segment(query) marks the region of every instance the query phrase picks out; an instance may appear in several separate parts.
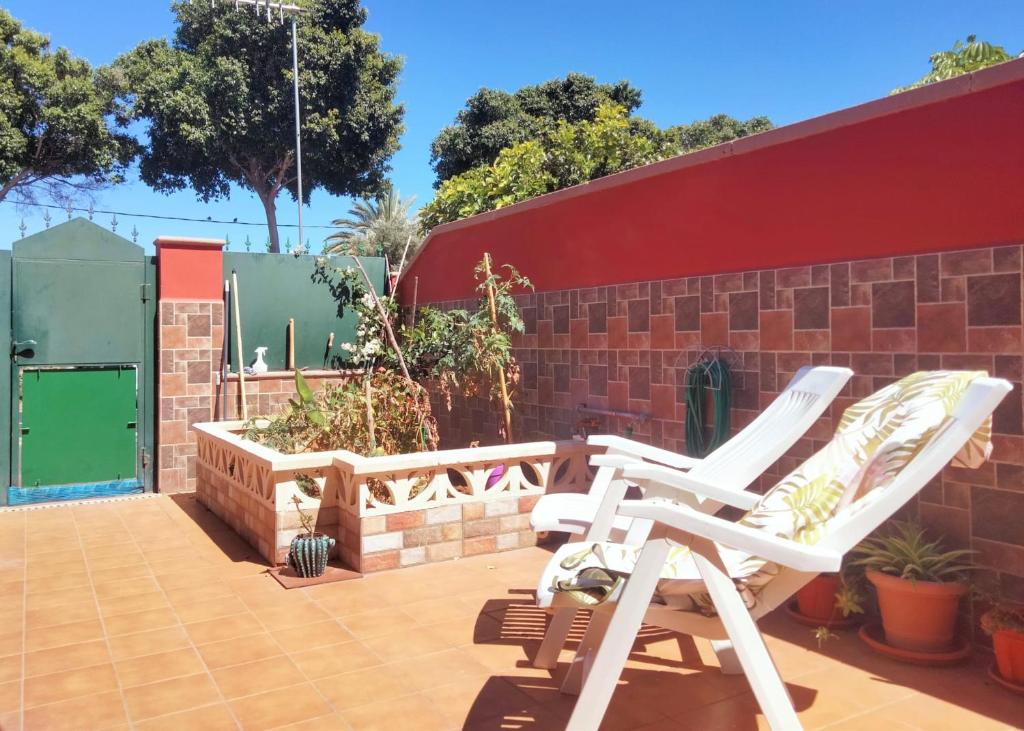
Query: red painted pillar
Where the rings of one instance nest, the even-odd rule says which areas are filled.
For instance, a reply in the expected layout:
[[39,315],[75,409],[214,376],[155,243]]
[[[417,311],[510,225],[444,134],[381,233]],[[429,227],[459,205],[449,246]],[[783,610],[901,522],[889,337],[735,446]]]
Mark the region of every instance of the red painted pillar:
[[190,429],[193,423],[213,420],[216,392],[215,380],[221,358],[224,319],[222,249],[225,241],[179,237],[161,237],[156,240],[158,276],[159,318],[157,343],[159,366],[158,375],[157,490],[169,493],[195,490],[196,480],[196,440]]

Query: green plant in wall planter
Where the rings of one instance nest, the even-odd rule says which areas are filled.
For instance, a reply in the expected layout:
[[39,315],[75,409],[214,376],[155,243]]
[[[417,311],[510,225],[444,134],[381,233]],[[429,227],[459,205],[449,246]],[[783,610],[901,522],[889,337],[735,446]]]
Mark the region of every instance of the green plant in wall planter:
[[876,589],[886,645],[895,650],[895,657],[903,652],[903,659],[924,662],[929,654],[938,655],[948,654],[955,650],[955,625],[960,599],[968,592],[967,575],[974,568],[967,557],[974,552],[965,549],[947,550],[940,539],[930,540],[922,527],[914,522],[895,523],[886,534],[866,539],[852,552],[858,557],[852,564],[864,568],[866,577]]
[[293,495],[292,500],[296,507],[301,525],[304,532],[293,538],[290,545],[288,562],[298,575],[304,578],[313,578],[322,576],[325,572],[330,550],[336,543],[334,538],[315,532],[315,520],[313,515],[302,509],[302,499],[297,495]]

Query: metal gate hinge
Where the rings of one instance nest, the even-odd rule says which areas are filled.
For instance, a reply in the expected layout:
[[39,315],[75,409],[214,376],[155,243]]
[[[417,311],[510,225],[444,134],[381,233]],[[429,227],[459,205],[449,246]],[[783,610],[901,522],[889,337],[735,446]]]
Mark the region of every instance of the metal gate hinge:
[[150,298],[149,289],[151,285],[148,283],[140,284],[140,297],[143,302],[147,302]]

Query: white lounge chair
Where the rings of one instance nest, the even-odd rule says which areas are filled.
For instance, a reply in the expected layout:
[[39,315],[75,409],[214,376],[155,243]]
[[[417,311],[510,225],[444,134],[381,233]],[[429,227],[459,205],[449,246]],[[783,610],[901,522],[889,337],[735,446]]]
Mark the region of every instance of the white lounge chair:
[[[642,547],[604,542],[565,545],[550,561],[537,589],[540,606],[587,606],[595,611],[569,674],[584,680],[568,729],[596,729],[601,721],[641,623],[712,639],[729,639],[766,718],[773,730],[801,728],[786,690],[756,626],[756,619],[778,606],[819,573],[838,570],[844,555],[903,506],[950,461],[976,468],[990,455],[991,414],[1012,388],[1007,381],[969,372],[915,373],[849,408],[831,441],[762,497],[719,490],[712,482],[694,481],[682,473],[649,464],[626,467],[624,476],[645,485],[645,499],[615,503],[612,489],[601,507],[650,526]],[[686,504],[692,496],[712,497],[751,511],[736,524],[701,512]]]
[[[605,447],[607,452],[591,457],[591,464],[598,468],[588,494],[563,493],[543,495],[531,513],[531,527],[536,531],[559,531],[574,534],[572,539],[601,540],[609,538],[632,544],[640,543],[646,535],[647,524],[640,525],[637,533],[630,534],[631,519],[606,510],[608,525],[594,525],[594,519],[605,495],[614,483],[619,500],[626,486],[621,477],[621,470],[627,464],[644,461],[683,470],[695,481],[712,481],[716,488],[729,493],[743,491],[790,448],[821,416],[853,374],[849,368],[820,366],[800,368],[778,397],[745,428],[704,459],[696,459],[619,437],[602,435],[589,438],[588,443]],[[555,612],[540,649],[533,660],[538,668],[553,668],[571,630],[576,612],[571,608]],[[693,507],[705,513],[716,513],[727,501],[708,494],[700,494],[693,499]],[[729,649],[723,644],[715,644],[716,653]]]
[[[537,532],[564,532],[580,536],[587,534],[607,487],[618,477],[624,462],[642,460],[688,471],[695,478],[710,478],[725,489],[744,490],[803,436],[828,407],[854,373],[847,368],[825,366],[807,367],[800,368],[776,399],[750,423],[724,444],[703,459],[697,459],[628,439],[609,435],[596,435],[588,438],[588,444],[604,447],[606,452],[591,458],[591,464],[598,468],[588,494],[556,493],[542,496],[531,513],[531,528]],[[616,519],[614,528],[627,531],[630,521],[621,517]],[[721,502],[711,501],[704,510],[711,513],[721,507]]]

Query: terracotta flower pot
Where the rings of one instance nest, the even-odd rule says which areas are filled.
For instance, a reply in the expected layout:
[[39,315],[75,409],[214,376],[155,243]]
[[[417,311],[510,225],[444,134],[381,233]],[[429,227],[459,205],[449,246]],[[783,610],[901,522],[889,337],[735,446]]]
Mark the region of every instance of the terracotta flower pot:
[[960,599],[968,590],[963,584],[952,582],[911,581],[870,570],[865,575],[876,588],[886,642],[894,647],[919,652],[945,652],[953,647],[957,612]]
[[841,587],[841,580],[837,575],[823,574],[816,577],[809,583],[797,592],[797,602],[800,613],[806,617],[814,619],[824,623],[841,618],[841,614],[835,605],[835,596]]
[[1024,683],[1024,632],[1009,630],[999,630],[993,634],[992,638],[996,659],[996,663],[1000,676],[1007,681],[1020,685]]

